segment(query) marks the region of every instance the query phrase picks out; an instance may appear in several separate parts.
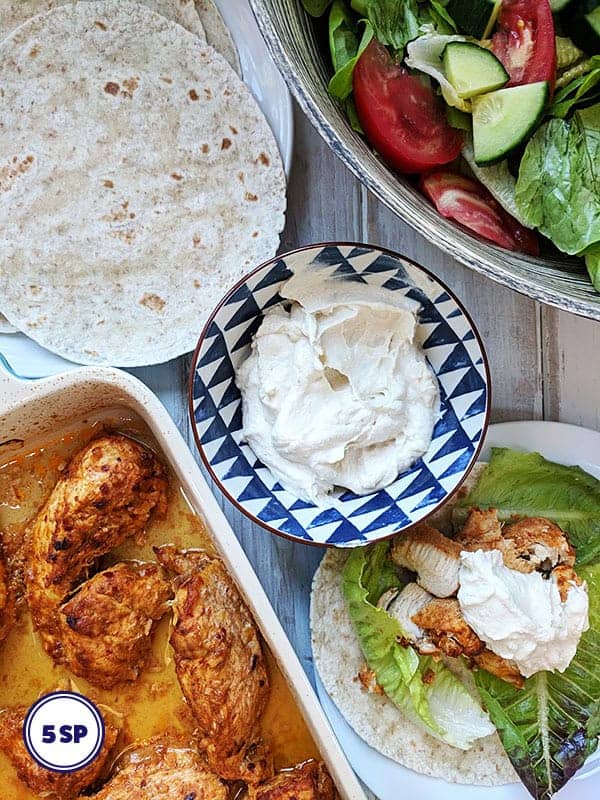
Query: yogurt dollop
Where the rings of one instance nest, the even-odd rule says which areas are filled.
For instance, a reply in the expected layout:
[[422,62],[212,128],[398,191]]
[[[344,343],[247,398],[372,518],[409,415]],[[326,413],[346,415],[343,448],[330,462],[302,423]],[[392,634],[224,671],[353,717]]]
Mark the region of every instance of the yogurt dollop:
[[397,293],[364,284],[323,278],[309,272],[296,273],[284,286],[281,295],[292,301],[289,310],[279,305],[267,311],[252,344],[252,353],[239,369],[236,376],[243,402],[243,436],[253,451],[283,486],[305,500],[323,504],[336,485],[363,495],[387,486],[428,449],[439,406],[437,382],[415,338],[419,304]]
[[462,551],[459,579],[458,601],[466,621],[494,653],[506,659],[514,660],[522,675],[528,677],[542,670],[565,670],[575,655],[582,634],[589,628],[587,586],[572,583],[564,603],[561,599],[557,583],[553,577],[546,578],[538,572],[524,574],[505,567],[501,551],[480,551],[472,552]]

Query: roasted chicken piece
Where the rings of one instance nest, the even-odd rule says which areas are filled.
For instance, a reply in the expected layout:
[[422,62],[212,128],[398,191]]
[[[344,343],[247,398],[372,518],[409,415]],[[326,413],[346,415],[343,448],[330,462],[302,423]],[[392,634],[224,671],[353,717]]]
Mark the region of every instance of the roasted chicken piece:
[[488,550],[497,549],[502,553],[505,566],[521,573],[530,573],[536,571],[548,572],[561,563],[573,566],[575,559],[575,554],[566,536],[559,527],[547,519],[538,517],[527,518],[502,526],[495,510],[481,511],[474,509],[470,514],[465,525],[457,539],[462,548],[468,550]]
[[26,543],[26,586],[27,600],[36,629],[40,632],[44,648],[56,661],[63,659],[59,607],[68,594],[85,576],[87,571],[98,558],[130,537],[141,537],[153,511],[163,513],[166,508],[167,484],[163,469],[153,454],[149,450],[125,436],[115,434],[102,436],[92,441],[74,456],[46,502],[30,526]]
[[282,771],[266,782],[257,786],[250,787],[248,793],[248,800],[334,800],[336,794],[333,782],[324,764],[313,760],[309,760],[291,769]]
[[412,620],[433,642],[442,653],[452,657],[457,657],[462,655],[471,656],[477,655],[485,649],[485,645],[466,622],[456,599],[439,599],[437,597],[412,616]]
[[[409,583],[387,606],[387,611],[398,620],[407,634],[407,638],[402,644],[411,646],[423,655],[438,655],[443,654],[451,657],[466,656],[474,663],[489,672],[519,687],[523,685],[524,680],[515,664],[504,659],[485,649],[485,645],[465,621],[457,600],[435,598],[415,583]],[[374,674],[370,677],[366,671],[365,678],[359,672],[359,678],[368,691],[375,691],[379,689]]]
[[504,526],[502,532],[504,543],[502,548],[504,562],[506,566],[521,572],[531,572],[535,570],[548,572],[560,564],[575,565],[575,553],[563,531],[554,523],[544,518],[534,517],[521,520]]
[[508,660],[501,657],[486,648],[485,650],[473,658],[473,663],[479,667],[501,679],[519,688],[524,687],[525,679],[521,674],[517,666],[512,660]]
[[170,584],[165,580],[162,569],[156,563],[122,562],[97,574],[80,586],[77,591],[60,609],[57,631],[61,644],[60,659],[74,674],[84,678],[94,685],[108,689],[122,682],[136,680],[151,653],[151,635],[158,622],[168,609],[168,602],[172,595]]
[[6,638],[16,619],[16,610],[15,601],[11,590],[7,566],[3,555],[0,551],[0,643]]
[[457,592],[459,584],[458,578],[461,546],[426,524],[420,524],[407,533],[399,536],[394,540],[391,550],[391,557],[396,564],[417,573],[417,583],[436,597],[449,597]]
[[366,663],[361,667],[356,677],[366,691],[366,692],[376,694],[380,696],[384,696],[385,692],[378,682],[374,670],[370,669]]
[[551,579],[556,582],[561,601],[565,602],[572,586],[581,586],[583,582],[571,565],[565,564],[560,564],[551,571]]
[[482,511],[476,508],[471,510],[462,529],[455,540],[460,543],[463,549],[473,550],[478,549],[489,550],[495,548],[502,538],[502,526],[495,509],[491,509]]
[[167,545],[155,549],[159,562],[174,575],[175,599],[173,605],[175,624],[170,640],[175,656],[176,671],[184,695],[199,725],[200,748],[205,754],[210,768],[226,780],[242,780],[250,784],[261,782],[274,774],[270,750],[260,738],[259,723],[269,694],[269,680],[259,634],[251,615],[234,583],[220,560],[199,551],[179,551],[173,546]]
[[[468,657],[473,663],[500,678],[520,688],[525,682],[514,662],[502,658],[487,649],[485,643],[481,640],[464,619],[458,601],[452,598],[433,598],[426,603],[425,594],[416,598],[412,608],[416,609],[411,618],[412,625],[421,633],[411,641],[412,646],[419,652],[425,655],[437,655],[442,654],[455,658],[461,656]],[[399,596],[398,601],[407,589],[415,584],[409,584]]]
[[114,775],[97,794],[93,795],[94,800],[227,800],[229,794],[226,785],[203,765],[198,753],[188,748],[179,748],[160,743],[151,743],[129,752],[121,762]]
[[416,583],[411,581],[385,607],[389,614],[398,620],[405,634],[406,640],[403,644],[410,644],[422,654],[436,654],[439,650],[422,628],[415,624],[413,617],[434,599],[432,595]]
[[26,749],[23,738],[23,726],[28,706],[8,708],[0,712],[0,749],[8,758],[14,767],[18,777],[35,795],[63,800],[72,800],[80,795],[82,791],[95,783],[104,773],[109,764],[109,757],[117,739],[118,729],[105,719],[105,738],[99,754],[91,764],[75,772],[61,773],[48,770],[37,764]]

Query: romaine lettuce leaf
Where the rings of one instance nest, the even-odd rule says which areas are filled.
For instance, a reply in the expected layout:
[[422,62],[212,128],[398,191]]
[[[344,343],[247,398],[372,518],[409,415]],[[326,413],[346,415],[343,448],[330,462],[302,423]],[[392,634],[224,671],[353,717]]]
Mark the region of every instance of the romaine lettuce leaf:
[[497,509],[499,518],[506,521],[514,516],[541,516],[552,520],[568,534],[570,541],[576,549],[577,564],[586,564],[598,560],[600,553],[600,481],[578,467],[560,465],[547,460],[537,453],[526,453],[504,448],[494,448],[490,462],[474,488],[457,505],[454,512],[455,519],[460,519],[470,507]]
[[382,595],[391,589],[400,590],[403,585],[389,555],[389,544],[384,541],[364,552],[364,563],[361,580],[361,584],[367,592],[365,599],[369,604],[376,606]]
[[516,190],[516,200],[520,211],[528,224],[536,227],[562,251],[571,254],[578,254],[600,240],[600,104],[576,112],[570,121],[553,119],[541,126],[528,143],[521,161]]
[[590,628],[582,637],[575,657],[564,673],[541,672],[528,679],[523,689],[518,689],[482,670],[477,671],[474,675],[482,700],[497,728],[509,758],[529,792],[537,800],[549,800],[583,764],[586,758],[597,749],[600,730],[600,564],[580,568],[577,574],[588,583],[590,603]]
[[406,635],[397,620],[381,608],[376,607],[377,599],[390,588],[400,588],[400,582],[391,565],[389,554],[389,543],[383,542],[369,547],[353,550],[343,569],[343,589],[350,615],[368,666],[374,671],[377,681],[387,695],[409,719],[425,728],[430,734],[459,748],[468,749],[475,740],[494,732],[494,728],[485,713],[460,680],[440,661],[418,655],[412,648],[403,647],[398,641]]

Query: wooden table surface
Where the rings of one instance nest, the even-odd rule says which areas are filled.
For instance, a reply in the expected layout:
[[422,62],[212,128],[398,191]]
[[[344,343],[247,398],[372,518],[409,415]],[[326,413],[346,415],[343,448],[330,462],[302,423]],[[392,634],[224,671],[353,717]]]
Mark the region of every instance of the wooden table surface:
[[[490,361],[492,376],[492,421],[546,419],[577,424],[600,430],[600,324],[542,306],[469,270],[425,241],[420,235],[394,216],[347,171],[296,108],[295,113],[295,154],[289,186],[287,224],[282,237],[281,251],[325,240],[354,240],[387,246],[428,267],[453,289],[471,314],[483,338]],[[253,525],[218,494],[218,499],[255,568],[307,672],[313,678],[308,626],[309,590],[313,574],[322,554],[318,549],[280,539]],[[163,366],[136,370],[135,374],[148,384],[160,397],[195,453],[187,412],[187,385],[190,361],[189,356]]]

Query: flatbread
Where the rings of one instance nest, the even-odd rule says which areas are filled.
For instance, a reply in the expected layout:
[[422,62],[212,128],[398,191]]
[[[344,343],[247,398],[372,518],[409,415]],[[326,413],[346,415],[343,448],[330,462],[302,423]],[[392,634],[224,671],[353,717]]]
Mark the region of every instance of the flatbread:
[[0,110],[0,290],[3,311],[14,324],[48,349],[79,363],[131,366],[162,362],[191,350],[209,313],[228,288],[248,270],[275,255],[284,221],[285,177],[275,138],[250,92],[221,56],[178,25],[129,0],[105,0],[63,6],[27,21],[0,44],[0,75],[4,96]]
[[[314,577],[311,598],[312,649],[315,665],[325,689],[353,729],[371,746],[393,760],[417,772],[456,783],[489,786],[518,781],[518,777],[508,759],[497,734],[479,740],[471,750],[465,752],[434,739],[411,721],[386,697],[366,692],[355,676],[364,665],[364,658],[347,611],[341,585],[341,572],[348,555],[347,551],[330,549],[325,555]],[[429,521],[443,529],[447,525],[450,509],[446,506],[440,516]],[[483,467],[477,464],[468,479],[472,486]]]
[[[20,25],[35,15],[47,12],[63,5],[72,4],[77,0],[0,0],[0,40],[4,38]],[[207,41],[203,26],[193,0],[139,0],[139,2],[155,12],[179,24],[196,35],[205,43]]]
[[196,11],[201,21],[205,31],[207,42],[217,50],[221,54],[241,78],[242,75],[238,51],[229,30],[225,24],[221,15],[213,0],[195,0]]

